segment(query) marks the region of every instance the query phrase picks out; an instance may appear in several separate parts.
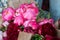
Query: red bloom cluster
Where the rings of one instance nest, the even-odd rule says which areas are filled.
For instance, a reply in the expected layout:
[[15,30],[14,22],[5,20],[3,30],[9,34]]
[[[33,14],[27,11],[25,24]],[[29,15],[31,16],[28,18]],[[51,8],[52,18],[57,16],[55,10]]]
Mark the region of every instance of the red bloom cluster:
[[7,40],[17,40],[19,31],[18,30],[18,25],[11,23],[10,23],[7,29]]
[[24,32],[36,34],[38,34],[38,30],[34,30],[30,27],[26,27],[25,29],[24,27]]
[[54,28],[52,24],[48,23],[41,25],[39,30],[39,34],[43,35],[43,36],[47,35],[56,36],[58,35],[56,35],[57,33],[57,32],[55,28]]
[[47,35],[45,36],[45,40],[60,40],[59,38],[53,36]]

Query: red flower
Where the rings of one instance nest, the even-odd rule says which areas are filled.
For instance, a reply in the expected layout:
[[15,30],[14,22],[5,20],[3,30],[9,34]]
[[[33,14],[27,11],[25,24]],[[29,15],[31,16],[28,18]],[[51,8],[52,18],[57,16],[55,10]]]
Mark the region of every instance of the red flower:
[[7,29],[7,40],[17,40],[18,36],[18,32],[19,34],[18,29],[18,25],[11,23],[10,23]]
[[38,30],[34,30],[30,27],[25,27],[24,30],[24,32],[36,34],[38,33]]
[[39,34],[42,34],[43,36],[47,35],[56,36],[57,31],[56,30],[53,26],[53,25],[49,23],[44,23],[46,24],[40,25]]
[[3,37],[3,40],[7,40],[7,37]]
[[46,35],[45,38],[45,40],[60,40],[59,38],[48,35]]

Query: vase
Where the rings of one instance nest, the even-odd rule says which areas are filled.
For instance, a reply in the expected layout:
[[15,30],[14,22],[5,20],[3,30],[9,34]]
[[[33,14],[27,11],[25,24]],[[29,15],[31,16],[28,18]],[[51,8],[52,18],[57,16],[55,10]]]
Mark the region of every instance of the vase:
[[50,10],[51,16],[54,20],[55,21],[59,19],[60,17],[60,0],[50,0]]

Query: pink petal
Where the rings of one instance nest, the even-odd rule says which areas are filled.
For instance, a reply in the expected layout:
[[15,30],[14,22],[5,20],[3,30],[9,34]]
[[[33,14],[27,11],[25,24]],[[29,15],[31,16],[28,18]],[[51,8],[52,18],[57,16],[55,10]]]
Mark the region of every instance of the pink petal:
[[3,20],[8,20],[6,21],[12,20],[12,19],[14,16],[15,10],[13,8],[9,7],[9,8],[4,9],[2,13],[2,16]]

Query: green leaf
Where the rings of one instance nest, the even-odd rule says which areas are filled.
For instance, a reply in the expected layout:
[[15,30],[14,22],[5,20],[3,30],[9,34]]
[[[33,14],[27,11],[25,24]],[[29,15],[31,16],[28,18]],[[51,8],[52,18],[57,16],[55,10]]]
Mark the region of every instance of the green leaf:
[[31,40],[42,40],[43,37],[41,35],[37,34],[36,34],[32,36]]
[[49,12],[45,11],[40,8],[39,11],[39,13],[36,19],[37,22],[40,18],[47,18],[47,19],[51,18],[51,16]]
[[0,30],[4,32],[5,31],[7,30],[7,27],[2,27]]
[[22,32],[24,30],[24,26],[22,26],[20,28]]
[[40,18],[44,18],[46,14],[44,11],[45,10],[40,9],[40,11],[36,19],[37,20]]
[[48,13],[47,17],[49,20],[50,16],[50,13]]

